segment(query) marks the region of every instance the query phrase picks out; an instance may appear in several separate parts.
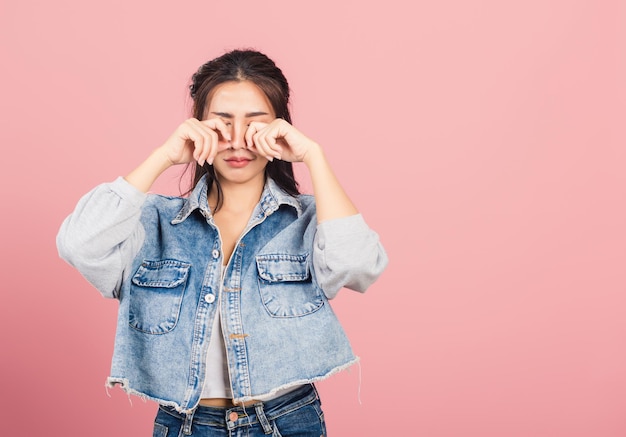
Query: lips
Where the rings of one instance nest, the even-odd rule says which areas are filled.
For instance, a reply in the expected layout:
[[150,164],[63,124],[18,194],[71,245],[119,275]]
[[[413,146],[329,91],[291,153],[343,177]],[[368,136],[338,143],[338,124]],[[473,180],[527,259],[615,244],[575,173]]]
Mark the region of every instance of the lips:
[[233,156],[229,157],[224,159],[224,160],[228,166],[232,167],[233,168],[242,168],[247,166],[249,162],[250,162],[254,159],[252,158],[251,158],[243,156]]
[[249,156],[243,155],[233,155],[228,157],[224,158],[225,161],[232,162],[236,162],[251,161],[255,158]]

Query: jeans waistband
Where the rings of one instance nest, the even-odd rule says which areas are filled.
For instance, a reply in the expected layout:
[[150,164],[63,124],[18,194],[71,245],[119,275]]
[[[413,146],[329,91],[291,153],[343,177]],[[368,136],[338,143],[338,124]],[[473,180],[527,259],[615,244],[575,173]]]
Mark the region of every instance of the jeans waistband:
[[163,406],[158,407],[169,414],[177,417],[184,421],[186,426],[190,426],[190,420],[197,424],[214,425],[222,425],[229,429],[261,423],[265,429],[265,423],[318,400],[319,396],[313,384],[307,384],[281,396],[264,402],[259,402],[246,407],[222,407],[198,406],[191,414],[178,413],[173,407]]

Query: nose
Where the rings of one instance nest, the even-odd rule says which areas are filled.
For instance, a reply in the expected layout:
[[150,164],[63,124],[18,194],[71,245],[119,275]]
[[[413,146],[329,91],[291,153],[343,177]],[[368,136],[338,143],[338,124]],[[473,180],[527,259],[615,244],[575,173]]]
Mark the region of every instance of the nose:
[[242,122],[233,123],[231,127],[231,140],[230,144],[231,148],[236,149],[242,149],[246,147],[245,138],[245,134],[247,130],[247,124]]

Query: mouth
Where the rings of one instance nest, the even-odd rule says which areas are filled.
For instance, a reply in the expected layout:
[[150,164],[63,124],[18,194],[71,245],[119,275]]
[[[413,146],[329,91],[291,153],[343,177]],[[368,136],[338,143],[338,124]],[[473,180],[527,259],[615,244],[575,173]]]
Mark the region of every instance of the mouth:
[[224,157],[224,161],[231,167],[236,168],[241,168],[247,166],[249,162],[251,162],[254,158],[247,157],[243,156],[233,156],[225,158]]
[[255,159],[255,157],[248,154],[244,154],[238,153],[240,154],[232,154],[223,158],[225,161],[234,162],[251,161]]

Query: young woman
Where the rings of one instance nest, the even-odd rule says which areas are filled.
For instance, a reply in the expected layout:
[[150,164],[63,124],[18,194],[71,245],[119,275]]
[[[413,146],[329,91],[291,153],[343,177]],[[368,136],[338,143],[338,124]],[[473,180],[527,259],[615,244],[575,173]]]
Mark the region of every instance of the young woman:
[[[370,230],[334,176],[321,147],[290,124],[288,84],[280,69],[265,54],[248,50],[235,50],[204,64],[194,75],[190,93],[194,102],[194,116],[184,122],[128,176],[99,186],[83,197],[61,228],[56,242],[61,256],[80,271],[104,296],[119,299],[119,313],[111,375],[106,383],[160,403],[154,427],[154,436],[275,435],[327,435],[319,398],[313,383],[353,364],[357,359],[328,302],[343,286],[361,292],[374,282],[388,262],[376,233]],[[195,166],[194,188],[186,198],[146,194],[165,169],[182,163]],[[291,162],[304,162],[311,176],[314,196],[299,194]]]

